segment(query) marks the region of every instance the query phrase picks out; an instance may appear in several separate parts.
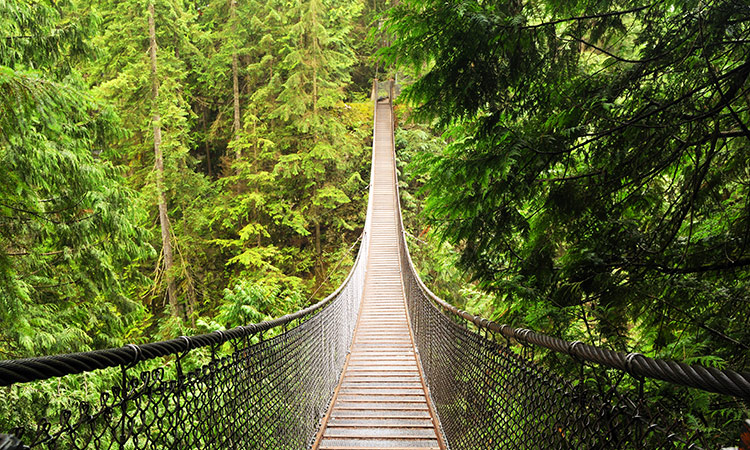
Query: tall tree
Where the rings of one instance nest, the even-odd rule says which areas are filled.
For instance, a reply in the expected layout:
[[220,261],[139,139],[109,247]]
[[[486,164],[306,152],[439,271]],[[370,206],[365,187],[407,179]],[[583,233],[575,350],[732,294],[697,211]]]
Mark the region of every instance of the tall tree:
[[277,104],[271,115],[287,125],[288,133],[280,142],[286,150],[275,169],[279,181],[305,199],[296,211],[306,224],[312,224],[312,238],[317,260],[318,274],[322,275],[321,227],[330,223],[330,211],[351,200],[336,182],[346,171],[346,159],[342,159],[342,154],[350,154],[355,151],[336,115],[344,94],[344,87],[350,79],[350,69],[354,62],[351,44],[350,25],[361,11],[360,3],[327,4],[321,0],[300,1],[287,12],[290,24],[284,40],[285,45]]
[[[283,299],[258,309],[265,314],[298,307],[317,272],[319,282],[328,260],[341,258],[362,220],[367,156],[364,151],[370,123],[366,106],[343,102],[347,92],[367,89],[350,85],[351,63],[355,61],[352,26],[364,27],[358,2],[302,1],[290,8],[278,1],[213,2],[197,7],[182,0],[106,0],[36,4],[26,0],[14,0],[0,4],[0,82],[2,89],[0,163],[11,181],[0,186],[4,200],[2,234],[3,320],[14,325],[0,332],[0,351],[12,355],[115,345],[127,325],[132,337],[144,329],[168,335],[181,334],[184,320],[215,313],[223,301],[243,303],[242,295],[222,297],[224,287],[256,283]],[[53,311],[61,320],[42,321]],[[175,315],[164,317],[165,301]],[[199,171],[211,172],[212,182]],[[224,171],[214,170],[220,161]]]
[[[240,130],[241,125],[240,106],[239,72],[238,65],[238,56],[236,44],[232,48],[232,72],[233,94],[233,139],[235,139]],[[236,33],[237,23],[237,0],[229,0],[230,8],[230,19],[229,17],[233,38]],[[236,159],[241,159],[241,151],[240,147],[236,147]]]
[[194,170],[196,162],[191,153],[193,146],[192,124],[194,116],[190,103],[192,92],[191,82],[194,78],[191,68],[202,64],[201,56],[191,39],[199,40],[202,36],[195,26],[195,12],[180,2],[113,2],[102,0],[100,6],[104,18],[102,31],[94,41],[103,54],[96,62],[86,67],[87,76],[95,82],[95,90],[117,109],[129,134],[118,142],[121,160],[130,166],[129,183],[140,192],[139,202],[142,207],[153,212],[153,216],[144,216],[142,226],[150,231],[154,247],[161,248],[162,260],[156,274],[152,274],[153,265],[143,265],[140,269],[154,279],[153,290],[142,292],[144,299],[158,313],[163,303],[168,303],[174,317],[191,316],[196,309],[197,296],[194,273],[189,261],[192,256],[201,253],[186,245],[197,243],[188,214],[208,188],[206,180]]
[[154,4],[150,1],[148,8],[149,51],[151,75],[151,90],[153,137],[155,159],[156,181],[156,187],[158,202],[159,220],[161,232],[163,267],[167,286],[167,299],[173,314],[179,315],[179,307],[176,296],[173,269],[173,255],[171,231],[167,209],[167,204],[164,191],[164,169],[162,147],[161,118],[159,112],[159,82],[157,66],[157,49]]

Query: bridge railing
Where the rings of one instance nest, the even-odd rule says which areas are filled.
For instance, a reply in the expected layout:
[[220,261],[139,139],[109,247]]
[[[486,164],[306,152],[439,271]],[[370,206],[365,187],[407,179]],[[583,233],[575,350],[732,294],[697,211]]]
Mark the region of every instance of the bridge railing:
[[[367,216],[356,261],[346,279],[338,289],[319,303],[274,320],[196,336],[184,336],[166,341],[79,353],[15,360],[0,361],[0,386],[10,386],[0,391],[0,402],[12,402],[24,385],[52,378],[75,377],[87,372],[109,370],[114,381],[111,387],[103,392],[98,402],[80,402],[76,408],[60,408],[47,404],[51,417],[39,417],[9,426],[14,417],[0,417],[0,446],[0,450],[23,448],[42,449],[280,449],[302,449],[311,444],[337,385],[352,339],[361,300],[369,248],[372,198],[370,194]],[[201,355],[192,370],[187,370],[186,357],[189,353]],[[70,395],[62,390],[59,397]]]
[[[627,354],[578,342],[570,342],[524,329],[501,325],[459,309],[434,295],[421,280],[410,256],[402,217],[400,221],[402,274],[411,324],[427,384],[447,442],[452,450],[484,448],[531,449],[715,449],[728,444],[727,435],[733,445],[739,442],[740,420],[732,430],[716,430],[708,433],[698,430],[693,418],[682,416],[682,404],[660,405],[643,398],[644,381],[663,380],[677,386],[693,388],[729,396],[724,399],[742,410],[742,401],[750,402],[750,374],[650,358],[637,353]],[[567,379],[540,365],[534,357],[534,349],[544,349],[572,357],[571,363],[580,365],[580,378]]]
[[[33,449],[304,449],[314,437],[338,381],[351,341],[361,298],[368,247],[365,235],[356,262],[347,279],[337,291],[319,303],[289,315],[270,321],[207,334],[142,345],[74,354],[0,362],[0,385],[21,389],[18,384],[112,367],[120,369],[121,375],[113,387],[104,393],[97,404],[82,402],[75,410],[65,409],[54,411],[51,419],[39,418],[35,426],[27,424],[0,432],[11,434]],[[209,355],[195,370],[183,370],[181,361],[190,352],[195,352],[207,347]],[[174,370],[142,368],[146,361],[159,358]],[[231,347],[228,353],[220,349],[226,343]]]

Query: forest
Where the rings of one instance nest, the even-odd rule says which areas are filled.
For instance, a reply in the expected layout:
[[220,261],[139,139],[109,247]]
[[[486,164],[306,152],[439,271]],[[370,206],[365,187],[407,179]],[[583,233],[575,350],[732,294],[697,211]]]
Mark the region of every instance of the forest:
[[131,340],[171,337],[197,330],[251,323],[293,311],[331,290],[345,276],[345,269],[326,279],[332,264],[352,256],[347,252],[364,219],[371,130],[370,85],[375,70],[369,60],[371,45],[364,40],[373,7],[355,1],[330,3],[314,0],[287,9],[281,2],[213,2],[202,5],[168,1],[38,2],[14,1],[0,3],[0,130],[0,167],[4,180],[0,189],[0,275],[1,310],[0,357],[6,359],[117,346]]
[[[375,47],[365,38],[379,3],[315,0],[290,4],[280,1],[48,1],[0,0],[0,314],[0,360],[93,350],[174,338],[259,322],[308,306],[331,292],[346,275],[355,255],[351,247],[361,232],[366,210],[372,119],[370,92],[376,66],[369,59]],[[73,392],[70,399],[55,399],[58,383],[36,384],[17,391],[4,391],[0,415],[4,430],[42,416],[50,404],[98,397],[96,390],[110,383],[110,373],[65,382]]]
[[[743,0],[577,0],[483,1],[233,0],[186,2],[179,0],[62,0],[56,1],[0,0],[0,360],[118,347],[225,329],[285,315],[321,300],[345,279],[366,214],[372,131],[371,80],[395,77],[404,88],[396,103],[401,199],[413,254],[427,285],[450,302],[495,321],[616,350],[740,371],[750,369],[750,12]],[[747,405],[723,404],[697,391],[690,400],[690,419],[707,427],[748,414]],[[23,406],[54,397],[54,384],[4,395]],[[16,426],[22,419],[0,405],[0,425]]]

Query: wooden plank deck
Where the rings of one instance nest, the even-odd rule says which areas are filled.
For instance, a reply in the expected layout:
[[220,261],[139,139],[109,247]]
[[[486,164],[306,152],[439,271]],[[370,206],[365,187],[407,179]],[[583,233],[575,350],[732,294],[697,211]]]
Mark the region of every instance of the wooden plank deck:
[[430,405],[416,354],[407,313],[400,271],[397,200],[395,186],[394,154],[392,144],[393,123],[389,102],[378,102],[374,147],[374,196],[371,239],[363,299],[351,351],[330,408],[314,445],[313,450],[370,449],[370,450],[445,449],[439,431],[439,425]]

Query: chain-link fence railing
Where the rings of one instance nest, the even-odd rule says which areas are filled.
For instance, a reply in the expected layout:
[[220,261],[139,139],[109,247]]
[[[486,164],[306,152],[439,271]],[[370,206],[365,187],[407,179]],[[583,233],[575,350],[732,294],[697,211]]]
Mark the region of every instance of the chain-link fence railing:
[[[723,394],[725,403],[734,404],[740,412],[750,397],[750,373],[740,373],[650,358],[636,353],[626,354],[577,342],[569,342],[523,329],[500,325],[458,309],[435,296],[420,280],[409,254],[403,224],[401,220],[401,244],[402,274],[412,328],[428,387],[447,442],[451,449],[683,449],[715,449],[739,443],[740,419],[735,427],[724,434],[698,423],[696,417],[689,415],[684,407],[692,393],[688,388]],[[564,377],[539,364],[534,356],[535,350],[571,356],[570,366],[578,366],[580,375]],[[654,401],[643,393],[644,382],[655,383],[655,379],[673,383],[669,405]]]
[[[81,403],[76,410],[60,410],[52,420],[43,419],[36,425],[1,431],[14,435],[31,448],[54,449],[305,449],[313,438],[337,384],[352,338],[362,292],[367,246],[362,244],[357,262],[344,285],[334,294],[320,303],[297,313],[272,321],[210,334],[117,349],[33,359],[0,362],[0,381],[2,385],[75,373],[111,366],[121,366],[121,381],[102,395],[100,404]],[[183,371],[181,361],[187,353],[206,346],[211,350],[206,362],[193,370]],[[149,358],[173,358],[174,376],[168,376],[164,368],[141,371],[138,364]],[[223,343],[228,343],[230,352],[218,350]],[[23,388],[17,384],[8,389]]]
[[[321,302],[292,314],[270,321],[202,335],[113,349],[19,360],[0,361],[0,386],[10,386],[0,392],[0,402],[11,402],[28,383],[100,370],[115,371],[113,386],[102,393],[99,402],[80,401],[76,408],[49,406],[49,416],[9,429],[0,429],[0,450],[33,449],[218,449],[304,449],[311,445],[337,385],[352,339],[361,300],[368,255],[372,201],[370,202],[357,259],[347,278],[337,290]],[[189,352],[200,352],[202,356],[192,370],[182,370]]]

